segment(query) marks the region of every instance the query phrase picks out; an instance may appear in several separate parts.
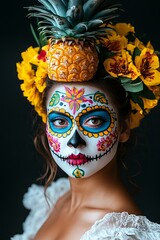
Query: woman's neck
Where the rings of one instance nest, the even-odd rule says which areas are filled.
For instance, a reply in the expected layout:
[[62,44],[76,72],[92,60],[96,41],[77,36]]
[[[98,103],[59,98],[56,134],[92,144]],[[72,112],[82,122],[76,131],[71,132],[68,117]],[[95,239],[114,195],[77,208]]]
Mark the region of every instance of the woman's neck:
[[92,206],[92,202],[94,207],[95,205],[95,201],[97,201],[97,205],[102,203],[103,200],[108,196],[112,196],[118,188],[118,187],[122,186],[118,171],[118,168],[115,160],[113,159],[112,161],[101,170],[94,174],[89,177],[83,178],[75,178],[69,177],[71,188],[69,195],[70,198],[71,208],[75,207],[76,208],[82,206],[80,207],[87,206]]

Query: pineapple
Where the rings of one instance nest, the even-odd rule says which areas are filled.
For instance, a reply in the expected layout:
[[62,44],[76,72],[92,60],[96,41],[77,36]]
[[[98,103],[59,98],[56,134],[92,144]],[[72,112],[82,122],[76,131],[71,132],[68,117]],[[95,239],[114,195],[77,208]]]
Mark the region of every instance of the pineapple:
[[47,69],[49,78],[56,81],[66,81],[70,82],[79,81],[87,81],[93,78],[97,70],[99,62],[98,51],[96,43],[99,38],[103,36],[107,36],[108,27],[106,27],[106,23],[117,16],[116,12],[119,10],[119,5],[115,4],[109,5],[107,0],[38,0],[42,5],[28,7],[29,17],[35,17],[39,20],[40,26],[38,30],[48,41],[49,46],[46,57],[48,69]]

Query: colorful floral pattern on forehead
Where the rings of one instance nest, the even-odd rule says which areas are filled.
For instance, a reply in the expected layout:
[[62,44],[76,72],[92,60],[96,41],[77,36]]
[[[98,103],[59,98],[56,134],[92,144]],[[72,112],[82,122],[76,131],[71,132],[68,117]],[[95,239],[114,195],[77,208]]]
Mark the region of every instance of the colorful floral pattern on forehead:
[[52,107],[59,105],[61,107],[65,107],[66,105],[66,103],[71,110],[74,115],[80,108],[85,108],[90,105],[95,103],[108,104],[108,100],[106,98],[105,94],[99,91],[98,91],[94,93],[85,94],[85,90],[84,88],[80,88],[72,87],[70,88],[65,86],[65,90],[64,92],[56,91],[55,92],[52,96],[49,103],[49,108]]

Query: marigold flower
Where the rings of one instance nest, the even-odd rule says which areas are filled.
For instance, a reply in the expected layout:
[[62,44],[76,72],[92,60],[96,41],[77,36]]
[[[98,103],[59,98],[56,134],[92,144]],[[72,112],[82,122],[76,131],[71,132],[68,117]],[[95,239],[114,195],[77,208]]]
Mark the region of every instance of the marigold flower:
[[42,94],[46,86],[47,68],[47,66],[45,58],[45,47],[44,47],[41,52],[39,47],[36,48],[30,47],[26,50],[27,51],[22,52],[22,61],[20,64],[19,62],[15,65],[17,66],[18,78],[23,81],[20,86],[24,96],[27,97],[28,101],[34,106],[37,113],[41,116],[43,121],[46,121],[46,119],[44,111],[42,107],[41,98],[42,98]]

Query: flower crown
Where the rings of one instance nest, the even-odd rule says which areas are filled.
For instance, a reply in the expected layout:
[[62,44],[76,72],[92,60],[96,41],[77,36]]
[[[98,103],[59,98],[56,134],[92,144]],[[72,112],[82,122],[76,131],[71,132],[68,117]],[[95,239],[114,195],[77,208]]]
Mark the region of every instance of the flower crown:
[[[131,129],[138,127],[144,116],[149,113],[151,109],[157,106],[160,95],[160,77],[159,52],[155,51],[150,42],[144,44],[140,39],[136,37],[134,27],[129,23],[117,23],[115,24],[105,21],[113,17],[106,16],[106,11],[102,14],[103,10],[107,10],[111,13],[118,9],[115,5],[110,7],[102,5],[99,10],[99,14],[94,12],[96,8],[94,9],[91,20],[86,18],[84,23],[84,16],[88,15],[88,11],[90,0],[83,5],[83,20],[79,17],[82,22],[76,22],[72,27],[74,31],[71,32],[71,21],[73,18],[68,18],[68,29],[66,18],[67,12],[69,17],[69,8],[73,10],[73,6],[69,5],[70,1],[68,1],[68,8],[62,15],[55,14],[53,9],[42,10],[42,7],[29,7],[29,11],[33,10],[38,12],[29,14],[29,16],[40,17],[52,23],[52,34],[46,37],[46,33],[51,32],[51,28],[49,27],[50,31],[46,32],[46,26],[43,26],[43,21],[37,23],[42,25],[37,29],[40,30],[38,38],[31,25],[32,32],[37,42],[38,47],[34,47],[30,46],[26,51],[22,52],[22,61],[16,64],[19,79],[23,81],[20,86],[23,94],[34,107],[36,111],[44,123],[46,122],[46,112],[44,112],[42,105],[42,96],[46,86],[46,79],[48,75],[51,80],[65,82],[87,81],[92,79],[97,70],[100,57],[106,73],[106,82],[107,80],[107,75],[120,82],[125,89],[129,96],[132,108],[131,117]],[[61,10],[66,8],[60,4]],[[98,34],[95,30],[95,27],[98,27]],[[57,11],[58,7],[52,4]],[[40,1],[45,4],[47,0]],[[48,14],[52,11],[52,17]],[[96,3],[102,2],[100,0]]]

